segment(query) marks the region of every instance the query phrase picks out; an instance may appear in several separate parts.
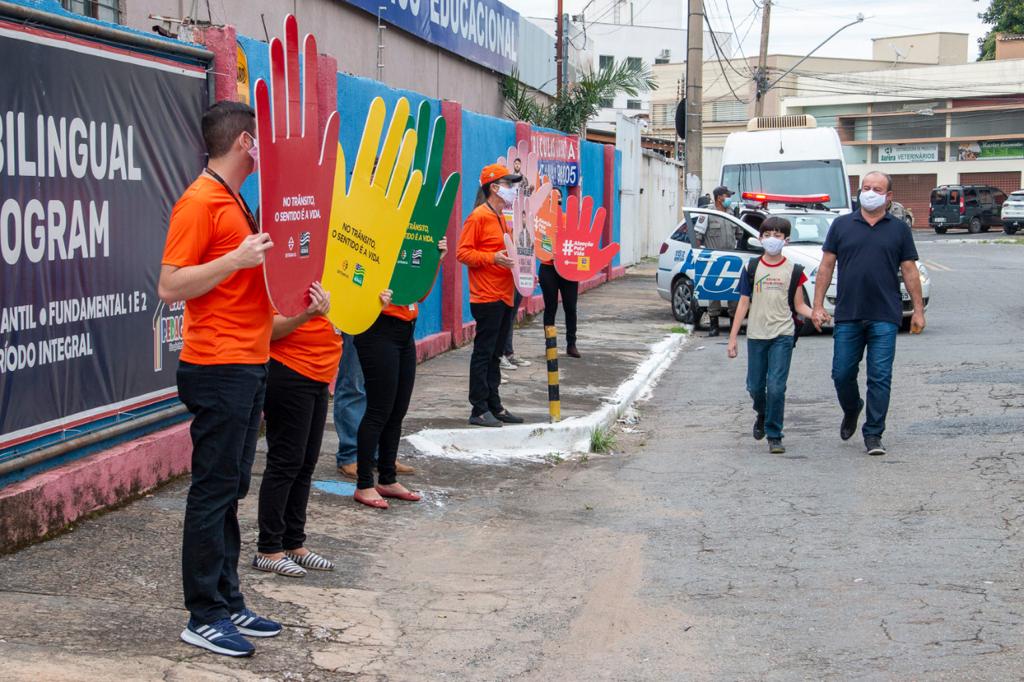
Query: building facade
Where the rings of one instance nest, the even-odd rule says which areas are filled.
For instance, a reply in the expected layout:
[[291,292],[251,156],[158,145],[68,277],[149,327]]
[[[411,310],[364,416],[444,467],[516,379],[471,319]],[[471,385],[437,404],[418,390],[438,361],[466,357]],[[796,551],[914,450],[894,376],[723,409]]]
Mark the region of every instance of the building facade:
[[813,114],[820,125],[835,126],[842,140],[851,185],[856,185],[864,173],[877,168],[893,175],[897,199],[914,210],[916,227],[926,227],[930,192],[937,185],[962,183],[991,185],[1008,193],[1021,188],[1024,165],[1024,58],[874,72],[844,73],[841,92],[822,93],[821,78],[801,78],[797,84],[797,93],[782,100],[781,114]]

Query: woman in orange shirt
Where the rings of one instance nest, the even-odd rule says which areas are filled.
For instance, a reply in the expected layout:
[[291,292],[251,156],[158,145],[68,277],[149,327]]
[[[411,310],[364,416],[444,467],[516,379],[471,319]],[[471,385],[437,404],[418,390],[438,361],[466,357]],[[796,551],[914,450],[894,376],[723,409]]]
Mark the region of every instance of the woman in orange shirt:
[[469,400],[472,406],[469,424],[478,426],[499,427],[506,423],[522,423],[523,419],[511,413],[502,406],[499,389],[501,379],[500,362],[511,327],[515,287],[511,273],[514,262],[506,251],[503,237],[511,232],[501,213],[515,198],[522,176],[511,172],[502,164],[492,164],[483,168],[480,178],[481,185],[476,207],[465,222],[458,246],[457,259],[468,267],[471,312],[476,326],[469,381]]
[[312,477],[319,455],[328,407],[328,385],[334,377],[342,352],[341,338],[326,316],[330,306],[330,296],[317,281],[309,289],[311,303],[305,312],[293,318],[274,315],[264,410],[268,448],[266,466],[259,494],[258,519],[259,530],[258,549],[252,564],[254,568],[291,577],[303,577],[308,570],[334,570],[333,562],[304,547],[306,512]]
[[[366,397],[366,407],[357,435],[357,488],[354,495],[356,501],[374,508],[387,509],[389,505],[385,497],[414,502],[421,500],[421,495],[405,488],[396,478],[396,462],[403,421],[409,406],[414,386],[417,360],[414,333],[418,310],[417,302],[403,307],[390,303],[391,291],[387,290],[380,296],[384,307],[379,317],[369,329],[353,337],[363,374]],[[443,238],[437,243],[443,258],[448,242]],[[378,472],[378,482],[374,483],[374,466]]]

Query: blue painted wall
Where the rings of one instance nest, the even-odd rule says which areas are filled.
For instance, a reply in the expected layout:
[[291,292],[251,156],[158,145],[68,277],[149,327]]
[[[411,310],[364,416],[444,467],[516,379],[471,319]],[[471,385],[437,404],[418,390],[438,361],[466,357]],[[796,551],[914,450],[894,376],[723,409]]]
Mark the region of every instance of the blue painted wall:
[[[499,156],[506,155],[508,148],[515,145],[515,125],[512,121],[500,119],[463,110],[462,119],[462,203],[463,219],[467,218],[473,209],[477,192],[479,188],[479,176],[484,166],[495,162]],[[466,268],[462,267],[463,285],[463,322],[473,321],[470,309],[468,276]]]
[[[621,243],[621,193],[615,190],[614,205],[613,241],[617,243]],[[615,155],[614,184],[615,188],[621,188],[622,158],[621,151],[616,150]],[[620,265],[621,250],[613,260],[613,265],[616,266]]]

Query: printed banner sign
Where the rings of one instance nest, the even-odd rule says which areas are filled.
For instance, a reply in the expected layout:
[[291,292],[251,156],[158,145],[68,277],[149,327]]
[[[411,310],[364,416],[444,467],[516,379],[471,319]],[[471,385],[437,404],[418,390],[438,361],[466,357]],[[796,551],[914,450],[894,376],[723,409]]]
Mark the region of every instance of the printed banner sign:
[[580,153],[579,140],[577,136],[569,136],[539,131],[531,131],[531,151],[537,155],[539,166],[539,174],[548,177],[552,185],[559,186],[576,186],[581,183],[580,164]]
[[204,157],[200,121],[208,101],[205,69],[65,34],[0,21],[0,63],[4,64],[3,103],[0,108],[0,255],[0,449],[86,423],[108,418],[176,395],[175,371],[182,340],[183,304],[164,306],[156,296],[160,263],[172,205],[202,169]]
[[414,168],[423,174],[423,184],[397,260],[391,282],[392,302],[397,305],[407,305],[420,301],[428,295],[434,284],[440,264],[439,243],[446,233],[459,185],[460,173],[453,173],[447,178],[438,196],[443,151],[446,137],[446,123],[443,117],[434,118],[432,131],[429,102],[422,101],[415,122],[410,122],[418,134]]
[[298,30],[296,18],[288,14],[284,22],[285,44],[276,37],[270,43],[271,86],[260,78],[255,87],[256,118],[259,144],[260,229],[271,236],[274,246],[266,252],[264,266],[268,292],[275,309],[283,316],[292,317],[302,313],[309,305],[308,291],[311,284],[320,278],[324,267],[330,202],[333,188],[339,120],[338,112],[332,112],[327,121],[323,137],[319,135],[319,117],[316,87],[318,81],[316,41],[311,34],[305,36],[302,83],[308,86],[300,89]]
[[879,148],[878,161],[882,163],[925,162],[935,162],[939,160],[938,144],[903,144],[901,145],[884,145]]
[[417,139],[416,130],[406,130],[409,113],[409,102],[403,97],[397,101],[383,146],[380,146],[386,112],[383,100],[378,97],[371,102],[350,183],[346,189],[346,168],[344,155],[339,142],[326,259],[322,279],[323,287],[332,294],[332,304],[328,316],[334,326],[351,335],[362,333],[374,323],[381,311],[380,294],[389,286],[423,181],[421,172],[412,168]]
[[973,143],[960,143],[958,150],[958,161],[985,159],[1011,159],[1024,158],[1024,140],[1012,140],[1010,141],[994,141],[988,142],[984,141]]
[[346,0],[350,4],[356,6],[387,23],[398,27],[424,40],[447,50],[461,57],[507,75],[512,73],[518,61],[518,41],[519,13],[497,0],[393,0],[382,2],[378,0]]

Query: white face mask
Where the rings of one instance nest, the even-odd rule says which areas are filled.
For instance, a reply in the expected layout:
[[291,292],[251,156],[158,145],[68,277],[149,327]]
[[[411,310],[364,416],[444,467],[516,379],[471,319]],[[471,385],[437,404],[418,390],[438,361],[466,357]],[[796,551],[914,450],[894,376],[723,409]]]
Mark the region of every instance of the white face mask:
[[775,237],[766,237],[759,240],[766,254],[773,256],[781,254],[783,248],[786,240]]
[[497,192],[501,198],[505,201],[506,205],[511,205],[517,196],[518,192],[517,188],[502,186],[498,185]]
[[885,205],[887,199],[885,194],[879,194],[871,190],[862,190],[860,193],[859,198],[861,206],[870,212],[878,209]]

